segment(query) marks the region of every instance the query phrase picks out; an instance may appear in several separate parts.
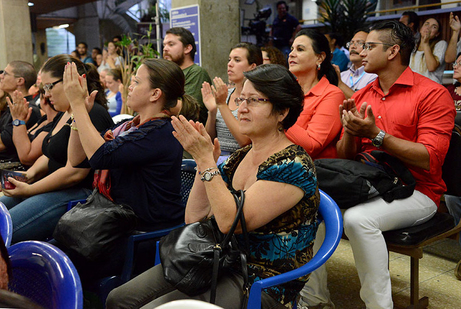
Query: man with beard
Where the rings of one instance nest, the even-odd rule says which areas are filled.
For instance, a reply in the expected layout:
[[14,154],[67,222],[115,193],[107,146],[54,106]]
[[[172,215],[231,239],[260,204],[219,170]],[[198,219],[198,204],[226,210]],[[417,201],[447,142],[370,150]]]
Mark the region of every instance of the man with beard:
[[195,98],[200,106],[200,112],[199,121],[205,124],[207,119],[207,110],[203,102],[201,91],[202,84],[206,81],[211,84],[211,80],[206,70],[194,63],[194,57],[196,50],[195,40],[191,32],[185,28],[175,27],[166,31],[166,35],[163,42],[163,58],[167,60],[172,61],[179,65],[185,76],[185,93]]
[[78,56],[81,61],[86,64],[87,63],[95,64],[92,57],[87,54],[88,50],[88,45],[84,42],[79,42],[77,46],[77,50]]
[[362,58],[360,54],[363,49],[363,44],[365,43],[368,33],[362,30],[358,30],[355,34],[351,40],[351,41],[346,44],[346,46],[349,50],[350,54],[350,60],[352,64],[350,68],[340,73],[339,67],[335,66],[336,71],[340,76],[338,86],[343,92],[347,98],[351,98],[355,91],[359,90],[375,80],[378,76],[376,74],[370,73],[365,72],[364,67],[362,64]]

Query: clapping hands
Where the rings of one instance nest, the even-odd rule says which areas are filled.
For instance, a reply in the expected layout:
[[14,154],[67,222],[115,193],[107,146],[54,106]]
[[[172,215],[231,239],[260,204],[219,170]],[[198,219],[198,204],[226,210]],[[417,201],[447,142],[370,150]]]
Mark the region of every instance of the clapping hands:
[[225,105],[228,92],[227,86],[220,77],[215,77],[213,80],[213,85],[211,85],[207,82],[204,82],[201,89],[203,101],[205,105],[209,111],[215,111],[218,105]]
[[72,62],[67,64],[64,71],[63,79],[64,91],[70,104],[70,107],[73,109],[77,108],[78,106],[85,105],[88,112],[92,109],[97,92],[95,89],[89,96],[87,86],[86,73],[80,76],[77,69],[76,64]]
[[7,97],[7,102],[10,109],[11,116],[13,120],[16,119],[22,120],[27,122],[28,121],[30,117],[32,112],[32,108],[30,107],[29,106],[27,101],[24,97],[22,93],[17,90],[13,92],[12,97],[12,101],[14,102],[11,102],[10,98]]
[[180,115],[179,117],[172,116],[172,124],[175,130],[173,134],[187,152],[191,154],[196,161],[208,156],[212,155],[215,162],[216,162],[220,154],[220,146],[217,138],[212,142],[202,123],[191,121],[193,120],[188,121],[184,116]]

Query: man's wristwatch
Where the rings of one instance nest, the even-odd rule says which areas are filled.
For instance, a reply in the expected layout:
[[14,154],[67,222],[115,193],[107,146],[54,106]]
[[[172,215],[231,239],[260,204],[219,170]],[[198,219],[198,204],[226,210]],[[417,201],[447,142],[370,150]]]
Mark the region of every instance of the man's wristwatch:
[[377,147],[378,148],[382,145],[384,138],[386,134],[386,132],[382,130],[378,133],[378,134],[372,141],[373,146]]
[[213,171],[207,171],[203,172],[203,174],[201,178],[201,181],[208,181],[208,182],[212,180],[214,176],[219,175],[221,174],[219,170],[215,170]]
[[26,125],[26,122],[22,120],[16,119],[15,120],[14,119],[12,123],[14,126],[25,125]]

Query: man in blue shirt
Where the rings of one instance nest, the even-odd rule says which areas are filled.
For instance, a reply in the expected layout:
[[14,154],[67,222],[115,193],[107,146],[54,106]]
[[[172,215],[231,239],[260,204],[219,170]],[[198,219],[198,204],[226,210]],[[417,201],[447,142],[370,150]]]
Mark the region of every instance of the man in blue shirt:
[[301,26],[296,18],[288,13],[288,6],[285,1],[278,1],[276,5],[278,14],[279,15],[275,18],[272,26],[270,35],[271,39],[270,43],[277,48],[283,52],[286,57],[290,52],[291,46],[294,40],[296,33],[301,30]]

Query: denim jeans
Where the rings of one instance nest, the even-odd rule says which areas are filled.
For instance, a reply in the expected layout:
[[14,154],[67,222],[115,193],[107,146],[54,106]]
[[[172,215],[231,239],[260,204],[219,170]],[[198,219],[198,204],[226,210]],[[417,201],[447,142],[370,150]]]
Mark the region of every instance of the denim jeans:
[[12,243],[15,243],[26,240],[44,240],[51,238],[55,227],[60,218],[66,211],[68,202],[74,200],[86,199],[91,194],[91,190],[83,188],[72,188],[35,195],[28,198],[10,197],[0,197],[0,202],[4,203],[11,215],[13,223],[13,234]]
[[[458,224],[461,218],[461,197],[446,194],[445,197],[445,202],[449,212],[454,218],[455,224]],[[461,246],[461,232],[459,241]]]

